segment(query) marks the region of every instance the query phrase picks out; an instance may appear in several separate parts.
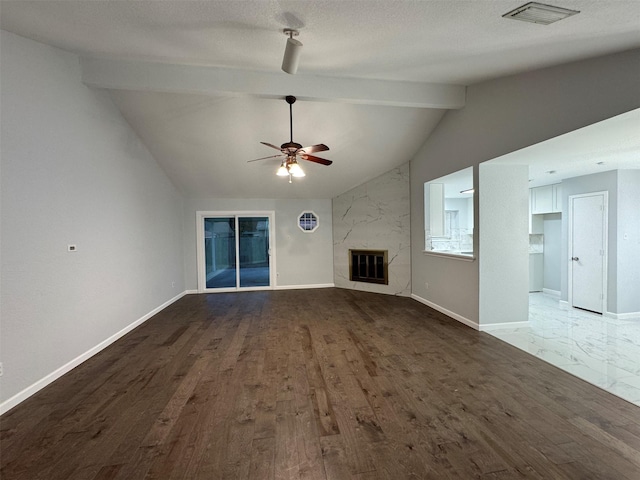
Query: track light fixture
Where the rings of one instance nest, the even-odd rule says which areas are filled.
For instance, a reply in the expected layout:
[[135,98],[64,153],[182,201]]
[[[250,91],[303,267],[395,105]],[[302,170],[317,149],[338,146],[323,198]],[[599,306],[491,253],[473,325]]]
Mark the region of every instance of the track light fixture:
[[301,51],[303,45],[300,41],[293,38],[294,36],[298,36],[299,32],[297,30],[288,28],[283,30],[283,33],[288,36],[281,69],[288,74],[295,74],[297,70]]

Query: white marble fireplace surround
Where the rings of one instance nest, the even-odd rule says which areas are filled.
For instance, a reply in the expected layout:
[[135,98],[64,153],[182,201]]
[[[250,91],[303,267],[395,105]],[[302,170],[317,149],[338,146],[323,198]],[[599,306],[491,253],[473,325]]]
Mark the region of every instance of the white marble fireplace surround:
[[[409,162],[349,191],[333,199],[334,282],[336,287],[404,296],[411,296],[410,249],[410,229]],[[388,269],[389,285],[384,285],[349,281],[349,249],[361,249],[388,250]]]

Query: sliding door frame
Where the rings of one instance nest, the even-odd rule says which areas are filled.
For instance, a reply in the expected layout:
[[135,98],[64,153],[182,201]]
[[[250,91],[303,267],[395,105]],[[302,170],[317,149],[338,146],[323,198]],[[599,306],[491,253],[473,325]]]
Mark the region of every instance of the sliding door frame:
[[[276,278],[275,219],[275,211],[196,211],[196,220],[197,280],[199,293],[216,293],[240,291],[263,290],[271,290],[275,289]],[[236,280],[236,287],[226,288],[206,288],[205,235],[204,223],[206,218],[228,218],[235,217],[236,268],[239,273],[240,266],[238,257],[239,253],[238,244],[239,246],[238,223],[240,218],[249,217],[267,217],[269,222],[269,248],[268,252],[269,264],[269,286],[264,286],[240,287]],[[238,272],[235,277],[238,278]]]

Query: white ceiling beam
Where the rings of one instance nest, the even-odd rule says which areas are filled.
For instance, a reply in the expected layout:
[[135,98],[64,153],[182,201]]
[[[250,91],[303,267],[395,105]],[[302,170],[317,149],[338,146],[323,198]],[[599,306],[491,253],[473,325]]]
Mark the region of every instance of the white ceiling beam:
[[180,65],[145,62],[135,62],[101,59],[81,58],[83,82],[88,86],[101,88],[217,95],[241,96],[246,95],[267,98],[281,98],[287,95],[294,95],[302,100],[333,101],[357,104],[382,105],[421,108],[458,109],[465,106],[466,90],[464,86],[428,83],[330,77],[297,75],[289,75],[282,72],[274,73],[215,67]]

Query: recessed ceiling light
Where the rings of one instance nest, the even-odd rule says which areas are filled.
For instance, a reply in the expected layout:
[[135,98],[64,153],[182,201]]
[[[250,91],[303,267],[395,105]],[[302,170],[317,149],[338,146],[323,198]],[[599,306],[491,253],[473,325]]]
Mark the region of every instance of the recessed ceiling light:
[[530,2],[503,15],[504,18],[509,18],[534,23],[547,25],[581,12],[535,2]]

